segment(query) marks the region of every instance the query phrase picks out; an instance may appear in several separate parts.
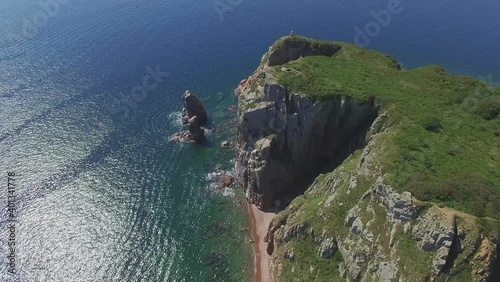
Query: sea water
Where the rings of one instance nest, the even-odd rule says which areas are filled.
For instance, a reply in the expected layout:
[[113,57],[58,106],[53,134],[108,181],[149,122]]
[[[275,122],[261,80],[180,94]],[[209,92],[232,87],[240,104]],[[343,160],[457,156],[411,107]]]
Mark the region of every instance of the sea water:
[[[327,40],[353,42],[391,55],[407,69],[430,64],[439,64],[458,75],[468,75],[492,82],[500,80],[499,2],[495,0],[412,1],[408,0],[342,1],[321,0],[301,1],[228,0],[205,1],[60,0],[24,1],[2,0],[0,5],[0,178],[2,207],[0,217],[0,281],[247,281],[252,272],[246,219],[241,198],[231,192],[214,192],[212,172],[231,171],[234,152],[220,149],[219,143],[234,137],[234,114],[224,110],[235,101],[232,90],[258,66],[261,56],[277,38],[291,33]],[[179,119],[182,106],[181,96],[187,88],[201,98],[211,116],[209,142],[202,146],[174,144],[167,142],[168,137],[182,129]],[[14,172],[16,184],[15,275],[8,274],[9,237],[7,199],[8,172]]]

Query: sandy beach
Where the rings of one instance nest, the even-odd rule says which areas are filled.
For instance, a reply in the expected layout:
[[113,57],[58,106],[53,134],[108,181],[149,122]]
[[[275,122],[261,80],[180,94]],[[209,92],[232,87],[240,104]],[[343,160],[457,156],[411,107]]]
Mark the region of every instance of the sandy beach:
[[269,224],[276,214],[272,212],[266,212],[259,210],[256,206],[252,204],[248,204],[247,207],[251,220],[251,224],[250,229],[251,233],[251,237],[254,242],[254,248],[253,248],[255,272],[254,273],[254,281],[259,282],[269,282],[270,280],[268,262],[270,257],[267,252],[267,243],[263,241],[268,231]]

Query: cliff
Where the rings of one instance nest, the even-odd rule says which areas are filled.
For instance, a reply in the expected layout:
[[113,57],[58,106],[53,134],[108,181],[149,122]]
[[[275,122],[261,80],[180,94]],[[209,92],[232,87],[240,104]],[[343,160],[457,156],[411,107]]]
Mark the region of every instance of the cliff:
[[258,69],[235,90],[239,98],[236,175],[249,200],[262,209],[286,206],[271,223],[268,234],[271,276],[278,281],[495,281],[499,264],[500,175],[499,158],[500,138],[496,133],[500,127],[500,90],[469,78],[451,76],[442,69],[434,66],[411,70],[402,70],[393,58],[345,43],[335,43],[312,40],[296,36],[288,36],[277,41],[264,56]]

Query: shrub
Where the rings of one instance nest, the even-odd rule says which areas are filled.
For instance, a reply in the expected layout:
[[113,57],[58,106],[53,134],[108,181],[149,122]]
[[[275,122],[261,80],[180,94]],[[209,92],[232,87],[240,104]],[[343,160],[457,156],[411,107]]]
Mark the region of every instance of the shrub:
[[492,97],[486,98],[480,101],[477,108],[476,113],[482,117],[487,120],[491,120],[497,118],[500,114],[500,97],[496,96]]
[[443,126],[442,128],[441,122],[440,120],[434,117],[426,117],[428,118],[424,119],[423,123],[425,130],[430,131],[428,132],[438,133],[442,130]]
[[476,216],[481,217],[488,216],[493,217],[497,217],[500,212],[500,202],[499,189],[492,186],[481,176],[473,173],[462,173],[451,176],[439,186],[437,198],[438,200],[444,202],[449,202],[453,207],[470,213]]

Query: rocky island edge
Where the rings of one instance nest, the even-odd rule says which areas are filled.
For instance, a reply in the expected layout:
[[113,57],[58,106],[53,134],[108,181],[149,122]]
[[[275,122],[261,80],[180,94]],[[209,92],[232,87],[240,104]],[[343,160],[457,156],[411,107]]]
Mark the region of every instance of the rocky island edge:
[[249,201],[264,211],[274,208],[284,208],[271,222],[265,236],[268,273],[260,273],[256,280],[291,281],[500,281],[499,237],[500,231],[500,133],[500,89],[467,77],[454,77],[437,65],[404,71],[395,60],[380,53],[359,48],[347,43],[318,41],[297,36],[287,36],[277,41],[263,57],[260,65],[250,77],[242,81],[235,92],[238,97],[238,119],[236,176]]

